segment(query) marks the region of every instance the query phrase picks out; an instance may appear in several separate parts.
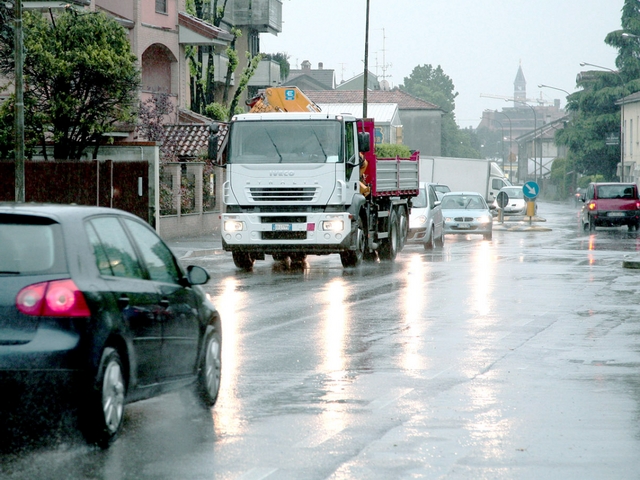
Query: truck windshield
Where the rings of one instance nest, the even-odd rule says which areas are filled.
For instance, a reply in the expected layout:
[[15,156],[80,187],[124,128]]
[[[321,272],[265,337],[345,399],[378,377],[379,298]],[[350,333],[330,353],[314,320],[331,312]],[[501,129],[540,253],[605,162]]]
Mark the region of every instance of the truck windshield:
[[341,123],[337,121],[296,120],[282,121],[240,121],[232,124],[230,134],[230,142],[228,156],[228,163],[249,164],[289,163],[334,163],[343,162],[341,135]]

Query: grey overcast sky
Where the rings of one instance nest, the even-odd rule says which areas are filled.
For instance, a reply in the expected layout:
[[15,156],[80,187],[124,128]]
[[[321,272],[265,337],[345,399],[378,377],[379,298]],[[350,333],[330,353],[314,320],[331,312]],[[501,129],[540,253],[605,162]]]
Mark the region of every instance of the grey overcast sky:
[[[527,98],[551,101],[559,97],[564,108],[566,93],[537,86],[544,83],[570,92],[575,90],[575,75],[589,67],[580,67],[580,61],[614,69],[617,51],[603,42],[609,32],[620,29],[623,0],[370,0],[369,53],[369,71],[381,76],[385,73],[392,87],[402,84],[416,66],[426,64],[439,65],[452,80],[459,95],[456,99],[456,120],[461,127],[477,127],[484,109],[499,110],[512,104],[499,99],[480,97],[485,94],[512,98],[517,70],[520,64],[527,82]],[[261,34],[261,51],[269,53],[285,52],[293,68],[298,68],[304,60],[309,60],[315,69],[322,62],[325,69],[334,69],[337,83],[362,73],[364,65],[366,0],[282,0],[282,31],[279,35]]]

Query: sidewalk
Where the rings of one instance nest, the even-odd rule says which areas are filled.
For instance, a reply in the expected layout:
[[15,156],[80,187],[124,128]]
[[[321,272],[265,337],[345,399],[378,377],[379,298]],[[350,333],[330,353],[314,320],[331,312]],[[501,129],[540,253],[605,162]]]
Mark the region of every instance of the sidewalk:
[[192,257],[211,255],[223,252],[222,247],[221,239],[219,234],[210,234],[196,237],[183,237],[167,240],[165,242],[171,249],[178,259],[182,259]]

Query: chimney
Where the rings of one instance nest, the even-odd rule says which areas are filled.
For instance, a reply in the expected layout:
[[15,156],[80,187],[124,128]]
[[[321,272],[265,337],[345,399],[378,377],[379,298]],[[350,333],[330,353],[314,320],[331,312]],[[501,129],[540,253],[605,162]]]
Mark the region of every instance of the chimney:
[[321,70],[323,69],[323,64],[324,63],[320,62],[318,64],[318,69]]

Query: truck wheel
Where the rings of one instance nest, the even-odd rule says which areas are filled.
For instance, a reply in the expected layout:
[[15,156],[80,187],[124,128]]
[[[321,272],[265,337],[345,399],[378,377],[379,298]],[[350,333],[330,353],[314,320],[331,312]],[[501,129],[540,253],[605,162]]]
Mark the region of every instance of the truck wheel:
[[392,211],[389,218],[388,231],[388,237],[381,242],[380,249],[380,259],[394,261],[398,251],[398,220],[396,212]]
[[232,254],[233,260],[236,267],[247,271],[252,269],[254,262],[254,260],[250,253],[245,252],[241,252],[234,251]]
[[302,264],[306,259],[307,255],[303,253],[293,253],[289,255],[289,257],[292,263],[297,264]]
[[361,263],[364,257],[366,248],[366,238],[361,217],[359,217],[357,222],[356,239],[356,249],[339,253],[343,267],[356,267]]

